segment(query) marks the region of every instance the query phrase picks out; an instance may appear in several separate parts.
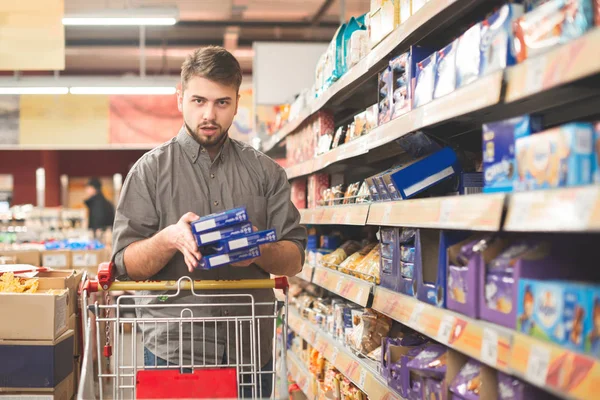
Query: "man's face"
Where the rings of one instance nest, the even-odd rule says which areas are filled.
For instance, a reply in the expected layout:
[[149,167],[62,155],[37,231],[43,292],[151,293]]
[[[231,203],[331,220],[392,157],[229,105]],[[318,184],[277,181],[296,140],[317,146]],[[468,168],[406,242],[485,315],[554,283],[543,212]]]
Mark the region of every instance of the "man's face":
[[86,197],[88,197],[89,198],[94,196],[95,194],[96,196],[96,188],[90,185],[86,185],[85,189]]
[[238,100],[238,94],[234,87],[221,84],[196,75],[189,80],[183,93],[178,92],[178,106],[183,115],[184,122],[188,131],[198,143],[205,147],[220,145],[225,138],[237,112]]

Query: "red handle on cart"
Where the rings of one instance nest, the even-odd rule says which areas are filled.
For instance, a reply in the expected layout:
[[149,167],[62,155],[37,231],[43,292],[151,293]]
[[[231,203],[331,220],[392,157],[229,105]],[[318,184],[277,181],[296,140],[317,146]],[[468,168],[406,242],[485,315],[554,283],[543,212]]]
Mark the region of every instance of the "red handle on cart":
[[223,280],[193,280],[195,281],[184,280],[180,282],[174,280],[164,281],[115,281],[113,271],[114,263],[103,263],[99,265],[97,276],[95,280],[87,279],[82,286],[82,291],[85,290],[89,293],[99,291],[114,291],[137,290],[160,291],[175,290],[179,289],[184,290],[226,290],[247,289],[276,289],[286,291],[289,287],[288,279],[285,277],[279,277],[272,279]]

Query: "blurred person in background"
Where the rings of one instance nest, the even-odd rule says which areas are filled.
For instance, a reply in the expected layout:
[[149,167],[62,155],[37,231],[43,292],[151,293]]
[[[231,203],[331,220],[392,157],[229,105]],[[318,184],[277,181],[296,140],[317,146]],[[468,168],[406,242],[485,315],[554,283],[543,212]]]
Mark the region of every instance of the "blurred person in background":
[[94,231],[95,233],[99,231],[103,232],[107,229],[112,227],[114,221],[115,213],[114,207],[105,197],[102,192],[102,182],[97,178],[93,176],[88,182],[85,188],[86,196],[85,204],[88,209],[88,228]]

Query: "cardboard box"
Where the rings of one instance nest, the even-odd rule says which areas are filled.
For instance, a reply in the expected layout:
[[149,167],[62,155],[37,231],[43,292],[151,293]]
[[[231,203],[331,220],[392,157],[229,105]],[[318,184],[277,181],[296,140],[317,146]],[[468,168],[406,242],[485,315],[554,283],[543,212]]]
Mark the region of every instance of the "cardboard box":
[[108,261],[109,256],[105,249],[98,250],[71,251],[71,268],[97,268],[100,263]]
[[42,252],[42,266],[50,268],[71,268],[71,252],[68,250],[52,250]]
[[77,314],[73,314],[69,317],[68,326],[68,330],[74,330],[74,338],[73,355],[74,357],[78,356],[82,356],[82,346],[80,332],[80,320]]
[[41,255],[40,251],[36,250],[0,250],[0,256],[11,257],[16,257],[16,263],[21,264],[25,264],[37,266],[41,266]]
[[0,256],[0,265],[16,264],[17,262],[17,258],[13,256]]
[[75,373],[73,373],[61,381],[54,389],[28,389],[24,390],[20,389],[12,389],[4,393],[2,388],[0,388],[0,400],[59,400],[72,399],[76,393],[75,388]]
[[73,347],[74,333],[71,329],[55,340],[42,341],[26,340],[14,340],[0,341],[0,360],[11,360],[11,362],[0,362],[0,372],[2,389],[6,390],[53,389],[73,373],[73,357],[71,353]]
[[68,313],[70,315],[76,312],[78,308],[78,288],[82,278],[83,273],[73,270],[62,270],[58,271],[39,272],[37,275],[39,282],[38,290],[63,289],[68,289],[68,293],[69,295],[67,300],[68,306]]
[[[498,397],[498,372],[492,368],[482,364],[481,367],[480,378],[481,382],[479,394],[479,400],[496,400]],[[469,359],[467,356],[451,349],[448,349],[447,357],[446,361],[447,365],[445,381],[448,388],[452,386],[452,383]],[[453,394],[451,398],[459,400],[462,398]]]
[[18,293],[0,293],[0,336],[0,340],[54,340],[64,333],[67,328],[68,316],[68,290],[64,289],[51,294],[47,293],[26,294]]

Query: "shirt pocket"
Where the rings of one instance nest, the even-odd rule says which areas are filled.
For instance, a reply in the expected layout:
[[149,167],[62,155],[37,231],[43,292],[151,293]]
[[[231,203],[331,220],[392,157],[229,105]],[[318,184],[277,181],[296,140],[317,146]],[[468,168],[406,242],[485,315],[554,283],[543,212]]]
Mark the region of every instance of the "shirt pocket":
[[247,210],[249,218],[253,225],[260,230],[268,229],[267,224],[268,221],[267,216],[267,198],[262,196],[250,195],[243,195],[239,200],[235,200],[236,207],[245,206]]

